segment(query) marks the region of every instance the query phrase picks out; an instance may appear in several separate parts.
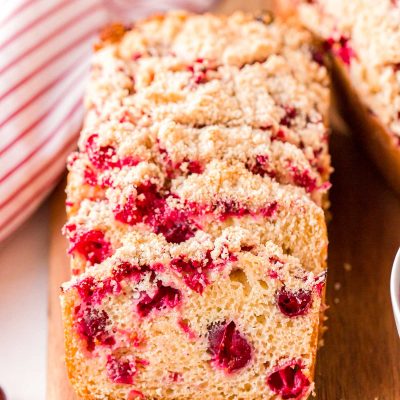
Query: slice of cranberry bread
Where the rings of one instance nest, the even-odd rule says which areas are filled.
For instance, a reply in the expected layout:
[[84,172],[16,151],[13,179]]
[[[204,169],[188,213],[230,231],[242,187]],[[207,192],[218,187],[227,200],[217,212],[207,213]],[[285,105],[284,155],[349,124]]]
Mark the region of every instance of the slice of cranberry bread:
[[316,275],[305,270],[297,258],[285,255],[279,247],[270,242],[261,242],[257,235],[239,227],[226,228],[216,240],[206,233],[197,235],[195,240],[179,244],[168,243],[163,237],[150,233],[131,232],[125,236],[123,246],[97,268],[93,268],[63,286],[62,305],[65,324],[67,364],[71,381],[78,395],[86,399],[252,399],[306,399],[313,389],[313,374],[322,290],[326,274]]
[[345,110],[345,116],[366,147],[371,156],[393,187],[400,193],[400,2],[393,0],[324,0],[302,1],[294,0],[303,23],[322,39],[324,50],[329,52],[332,57],[334,75],[339,91],[339,107]]
[[209,162],[201,174],[192,174],[168,180],[169,189],[165,187],[164,176],[151,164],[142,162],[135,168],[121,170],[112,187],[107,190],[105,200],[83,200],[77,213],[70,218],[65,230],[71,243],[70,252],[74,257],[72,265],[74,274],[79,273],[88,266],[101,262],[110,255],[122,244],[124,236],[132,230],[151,231],[162,236],[170,243],[180,243],[189,240],[202,232],[210,233],[214,237],[218,237],[222,229],[231,226],[241,226],[253,231],[264,241],[271,240],[296,257],[310,270],[319,273],[324,269],[327,249],[327,239],[324,212],[307,195],[302,188],[280,184],[270,177],[253,174],[243,163],[219,161]]

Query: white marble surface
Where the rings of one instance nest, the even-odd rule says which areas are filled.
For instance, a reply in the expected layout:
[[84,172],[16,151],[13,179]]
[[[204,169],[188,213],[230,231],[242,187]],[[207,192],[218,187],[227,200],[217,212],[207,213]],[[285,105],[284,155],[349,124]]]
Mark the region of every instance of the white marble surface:
[[48,261],[48,203],[46,203],[10,237],[0,244],[0,384],[7,396],[7,400],[45,400],[47,324],[47,283]]

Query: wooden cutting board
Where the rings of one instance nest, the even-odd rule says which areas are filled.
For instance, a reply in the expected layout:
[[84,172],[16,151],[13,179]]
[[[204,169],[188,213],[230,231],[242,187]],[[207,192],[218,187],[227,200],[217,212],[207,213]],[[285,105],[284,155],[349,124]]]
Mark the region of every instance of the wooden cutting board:
[[[325,344],[318,354],[316,376],[317,400],[400,400],[400,340],[396,332],[390,301],[389,280],[391,265],[396,251],[400,244],[400,199],[392,192],[349,134],[340,129],[333,133],[331,140],[331,149],[335,171],[332,178],[333,188],[330,193],[332,220],[329,226],[330,247],[329,252],[329,269],[327,295],[328,311],[327,331],[324,337]],[[51,231],[49,294],[49,319],[47,400],[77,400],[69,385],[63,360],[63,346],[62,327],[58,297],[60,284],[69,279],[68,261],[66,255],[67,244],[60,231],[65,221],[63,184],[54,192]],[[238,8],[250,10],[266,8],[266,1],[247,0],[243,1],[223,1],[218,7],[218,11],[229,12]]]

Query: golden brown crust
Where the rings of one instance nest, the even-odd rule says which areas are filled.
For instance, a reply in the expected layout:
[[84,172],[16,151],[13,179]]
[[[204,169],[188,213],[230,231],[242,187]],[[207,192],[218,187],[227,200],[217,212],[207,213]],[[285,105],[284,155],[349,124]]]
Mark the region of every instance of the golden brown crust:
[[90,400],[92,399],[87,392],[79,382],[76,371],[76,365],[75,356],[78,350],[74,344],[73,337],[70,333],[73,328],[73,301],[63,301],[61,306],[62,311],[64,331],[65,362],[68,375],[68,377],[77,394],[81,399],[85,399]]
[[100,32],[98,41],[93,45],[95,52],[106,46],[110,44],[119,42],[124,36],[128,29],[126,26],[121,23],[114,23],[108,26],[107,26]]

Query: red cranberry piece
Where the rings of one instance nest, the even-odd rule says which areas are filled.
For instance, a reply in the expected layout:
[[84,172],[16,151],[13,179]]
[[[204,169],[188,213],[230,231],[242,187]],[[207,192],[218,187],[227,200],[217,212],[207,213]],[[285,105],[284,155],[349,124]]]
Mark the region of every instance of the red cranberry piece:
[[328,51],[331,50],[336,42],[336,40],[334,38],[330,37],[323,42],[323,45],[324,49]]
[[143,393],[139,391],[135,390],[131,390],[128,395],[128,399],[126,400],[134,400],[141,399],[145,399],[145,397]]
[[195,260],[186,260],[181,257],[172,260],[170,266],[175,270],[182,275],[184,281],[187,286],[196,292],[201,294],[209,282],[207,276],[207,269],[212,268],[212,264],[208,259],[206,262]]
[[123,358],[118,358],[110,354],[107,359],[107,363],[106,367],[108,376],[114,383],[127,384],[133,384],[133,377],[136,372],[135,366],[128,360],[124,360]]
[[283,142],[287,141],[286,140],[286,137],[285,132],[281,129],[280,128],[277,132],[271,135],[271,141],[277,140]]
[[200,84],[205,83],[207,82],[207,78],[206,69],[202,70],[200,70],[194,73],[193,76],[193,82],[196,84]]
[[141,275],[149,270],[148,266],[143,266],[139,267],[138,265],[134,265],[128,262],[123,262],[114,268],[112,273],[113,277],[116,282],[120,282],[125,279],[132,278],[134,281],[139,282],[141,278]]
[[209,330],[209,350],[213,357],[213,362],[219,367],[230,373],[245,367],[250,361],[252,354],[252,350],[250,345],[247,341],[236,328],[236,324],[232,321],[228,323],[217,323],[211,326]]
[[274,201],[268,204],[260,210],[261,214],[266,218],[269,218],[273,216],[277,211],[278,207],[278,202],[276,201]]
[[325,286],[325,282],[323,281],[316,283],[314,287],[316,292],[319,296],[321,296],[324,288]]
[[99,178],[95,171],[94,172],[91,168],[87,167],[84,172],[83,178],[85,183],[89,185],[94,187],[98,186],[104,189],[108,188],[112,186],[112,181],[110,177],[108,176],[103,176]]
[[326,50],[330,50],[341,59],[346,65],[350,65],[352,59],[355,55],[354,50],[350,47],[349,42],[349,38],[342,35],[339,39],[329,38],[324,42],[324,47]]
[[271,269],[269,270],[268,271],[268,276],[272,279],[278,279],[279,276],[277,272]]
[[180,169],[182,165],[186,164],[187,171],[190,173],[194,173],[199,174],[204,171],[204,167],[199,161],[195,160],[189,160],[185,158],[181,161],[177,162],[173,162],[170,157],[166,149],[162,147],[161,143],[158,143],[159,152],[165,165],[167,176],[171,178],[175,177],[178,169]]
[[140,365],[145,367],[151,364],[150,363],[148,360],[139,358],[135,358],[137,359],[135,360],[137,365]]
[[196,333],[192,330],[188,321],[186,320],[179,319],[178,322],[178,324],[185,334],[192,340],[196,338],[197,337]]
[[182,374],[178,372],[170,372],[169,375],[169,379],[174,382],[179,382],[183,380]]
[[347,38],[343,36],[342,35],[339,41],[340,46],[338,50],[337,49],[337,54],[342,60],[346,65],[350,65],[351,61],[351,60],[355,55],[354,51],[353,50],[349,45],[349,38]]
[[111,244],[105,239],[105,235],[102,231],[98,230],[90,230],[86,232],[77,232],[73,237],[71,241],[71,246],[68,253],[76,252],[75,251],[85,257],[86,260],[92,265],[100,263],[110,256],[112,252]]
[[220,218],[222,221],[232,216],[239,217],[243,216],[249,213],[249,210],[235,201],[233,200],[224,200],[226,201],[221,201],[217,204],[217,208],[221,209],[220,210]]
[[198,161],[193,160],[195,161],[189,161],[187,166],[188,170],[190,173],[201,174],[204,170],[204,168],[202,164]]
[[155,208],[163,208],[165,200],[162,197],[158,190],[156,185],[149,182],[138,186],[137,190],[136,207],[141,211],[142,215],[149,215],[153,213]]
[[142,58],[143,54],[139,52],[134,52],[131,57],[132,61],[136,61],[141,58]]
[[310,176],[310,172],[308,170],[300,171],[296,166],[292,166],[291,169],[292,170],[294,183],[299,186],[304,187],[308,193],[313,192],[317,187],[317,179]]
[[148,267],[133,265],[127,262],[124,262],[113,269],[112,277],[100,281],[96,281],[93,277],[87,277],[75,285],[80,296],[83,301],[88,304],[93,304],[100,303],[105,296],[110,293],[117,293],[121,290],[120,281],[127,279],[133,279],[137,282],[139,282],[143,273],[149,270]]
[[172,161],[168,161],[167,170],[167,175],[171,178],[175,177],[178,174],[176,173],[178,169],[184,170],[184,168],[181,168],[184,164],[189,174],[200,174],[204,171],[204,167],[203,166],[199,161],[194,161],[196,160],[189,161],[185,159],[181,162],[180,162],[173,164]]
[[120,117],[119,121],[120,123],[131,122],[133,123],[131,116],[130,117],[129,113],[125,112],[123,116],[121,117]]
[[269,161],[269,159],[267,155],[257,155],[256,158],[256,162],[265,169],[265,167],[268,167]]
[[232,254],[225,260],[220,260],[214,261],[211,257],[210,251],[207,251],[205,257],[201,260],[188,259],[183,256],[173,259],[170,264],[170,267],[181,275],[186,285],[195,292],[202,294],[206,286],[210,283],[208,279],[208,272],[212,269],[224,266],[227,261],[233,262],[237,261],[237,256]]
[[88,302],[88,299],[92,296],[94,292],[95,280],[93,277],[88,277],[86,278],[75,285],[80,296],[85,302]]
[[137,157],[129,156],[125,157],[120,160],[119,166],[136,166],[140,161]]
[[86,346],[88,351],[93,351],[94,349],[96,340],[102,344],[109,345],[113,345],[115,342],[114,338],[107,333],[107,327],[110,321],[108,315],[104,310],[100,310],[95,308],[87,307],[83,310],[78,306],[76,317],[77,331],[86,341]]
[[327,272],[324,272],[315,277],[315,281],[314,288],[315,292],[320,296],[321,296],[324,289],[325,288]]
[[284,262],[278,257],[274,255],[269,257],[269,262],[273,264],[279,264],[277,263],[283,264]]
[[75,163],[80,157],[80,156],[79,152],[74,152],[70,154],[67,159],[67,166],[69,170],[72,169]]
[[305,376],[301,370],[302,368],[301,364],[296,362],[297,363],[292,363],[276,371],[269,375],[267,379],[267,383],[270,389],[275,393],[281,396],[282,399],[296,399],[305,394],[308,390],[310,383],[309,379]]
[[[102,290],[99,290],[97,283],[94,278],[89,276],[78,283],[75,286],[81,299],[87,304],[96,303],[100,303],[103,296]],[[102,284],[101,288],[103,289],[104,287]]]
[[253,250],[254,246],[252,245],[246,246],[248,245],[243,245],[240,250],[243,252],[249,252]]
[[322,66],[324,65],[324,55],[322,51],[322,50],[313,48],[311,52],[312,60],[318,64]]
[[140,160],[136,157],[132,156],[128,156],[121,159],[118,158],[115,147],[110,145],[106,146],[99,146],[97,142],[98,142],[98,135],[93,133],[88,139],[86,145],[86,149],[89,159],[95,168],[99,170],[106,170],[112,168],[126,166],[136,166]]
[[114,211],[115,218],[119,221],[130,225],[134,225],[141,222],[149,224],[152,226],[154,232],[163,234],[168,242],[173,243],[180,243],[193,237],[198,228],[195,223],[189,220],[187,214],[181,211],[172,209],[167,206],[166,201],[157,191],[157,187],[154,184],[148,183],[138,187],[136,197],[131,196],[127,200],[124,206],[118,206]]
[[148,184],[140,185],[138,188],[138,196],[136,199],[136,205],[137,209],[142,216],[144,223],[148,221],[149,217],[156,217],[162,214],[165,208],[165,201],[158,192],[156,185],[149,183]]
[[137,309],[138,313],[141,317],[145,317],[154,309],[159,310],[167,308],[173,308],[177,306],[181,299],[181,292],[177,289],[159,284],[156,292],[152,298],[146,294],[144,296],[137,305]]
[[280,120],[280,124],[287,127],[291,127],[293,122],[293,120],[297,115],[297,109],[292,106],[285,105],[283,107],[285,111],[285,113],[284,117]]
[[167,208],[157,221],[155,221],[154,232],[158,234],[160,233],[163,234],[166,239],[169,243],[181,243],[189,239],[194,236],[196,231],[197,231],[197,227],[194,222],[190,221],[188,217],[184,212],[174,209]]
[[196,62],[192,65],[188,66],[188,70],[193,73],[192,74],[192,82],[195,84],[203,84],[207,82],[208,81],[207,72],[209,69],[204,64],[205,60],[200,58],[194,61]]
[[114,213],[115,219],[121,222],[131,225],[142,222],[143,218],[142,214],[136,205],[135,198],[131,196],[127,200],[123,206],[119,205],[115,208]]
[[276,172],[274,171],[270,168],[269,159],[267,155],[257,155],[254,164],[248,169],[250,169],[252,173],[261,175],[262,176],[268,175],[272,178],[276,176]]
[[93,134],[87,139],[86,148],[87,153],[90,161],[97,169],[102,170],[119,166],[118,157],[117,159],[115,147],[111,146],[99,146],[97,142],[98,140],[98,134]]
[[84,169],[84,174],[83,178],[85,183],[91,186],[97,186],[98,184],[97,176],[96,174],[91,168],[88,167]]
[[156,185],[149,182],[137,187],[137,193],[136,197],[130,196],[123,206],[118,205],[114,211],[115,218],[119,221],[130,225],[134,225],[141,222],[148,222],[150,216],[152,216],[156,213],[161,214],[161,213],[165,206],[165,201],[158,192]]
[[287,291],[285,287],[283,287],[277,292],[276,298],[277,304],[281,312],[285,315],[289,317],[293,317],[303,315],[307,312],[311,305],[312,299],[311,292],[301,289],[296,292]]

